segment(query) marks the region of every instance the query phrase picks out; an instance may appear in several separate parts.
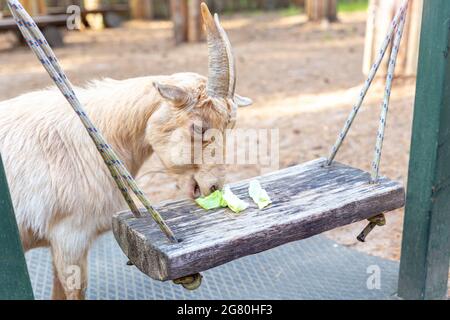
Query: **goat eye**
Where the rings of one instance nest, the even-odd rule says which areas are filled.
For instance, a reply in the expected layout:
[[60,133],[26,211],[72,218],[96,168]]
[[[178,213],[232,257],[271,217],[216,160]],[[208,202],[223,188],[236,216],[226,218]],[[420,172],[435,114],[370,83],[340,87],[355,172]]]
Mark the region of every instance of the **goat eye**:
[[198,126],[194,124],[192,124],[192,131],[197,134],[199,135],[203,135],[204,134],[206,130],[202,126]]
[[193,124],[192,127],[192,132],[200,135],[203,136],[208,128],[206,128],[202,126],[198,126],[195,124]]

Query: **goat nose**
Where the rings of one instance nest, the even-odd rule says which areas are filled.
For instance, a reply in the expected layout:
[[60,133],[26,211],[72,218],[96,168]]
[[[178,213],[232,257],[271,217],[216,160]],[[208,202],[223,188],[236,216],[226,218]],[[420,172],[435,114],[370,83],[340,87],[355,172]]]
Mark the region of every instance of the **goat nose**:
[[201,193],[199,185],[196,183],[194,187],[193,196],[195,198],[197,198],[201,196]]
[[211,193],[215,192],[217,189],[218,191],[218,189],[217,185],[212,185],[210,189]]

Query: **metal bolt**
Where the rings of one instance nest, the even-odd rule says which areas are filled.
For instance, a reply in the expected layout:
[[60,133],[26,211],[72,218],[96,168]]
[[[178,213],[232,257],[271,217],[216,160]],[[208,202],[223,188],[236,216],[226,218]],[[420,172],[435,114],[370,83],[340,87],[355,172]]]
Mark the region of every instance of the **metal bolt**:
[[200,287],[200,286],[202,282],[202,276],[200,273],[196,273],[198,274],[190,275],[176,279],[173,280],[174,283],[182,285],[185,289],[190,290],[194,290]]
[[357,240],[361,242],[365,242],[365,240],[369,233],[377,226],[383,226],[386,224],[386,220],[384,214],[381,214],[374,217],[368,219],[369,223],[362,231],[357,237]]

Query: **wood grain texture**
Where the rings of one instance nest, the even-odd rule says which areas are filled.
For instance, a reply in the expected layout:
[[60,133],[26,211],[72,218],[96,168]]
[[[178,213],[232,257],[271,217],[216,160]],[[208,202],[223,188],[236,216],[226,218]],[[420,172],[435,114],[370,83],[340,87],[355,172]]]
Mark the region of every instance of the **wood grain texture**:
[[229,209],[206,211],[200,208],[191,200],[182,200],[160,204],[156,207],[181,241],[177,244],[172,244],[167,241],[150,217],[135,219],[131,212],[120,212],[113,217],[113,229],[116,239],[124,252],[139,269],[154,279],[163,280],[173,279],[203,271],[241,257],[267,250],[292,241],[304,239],[331,229],[365,219],[381,213],[404,206],[404,189],[401,184],[381,177],[379,184],[369,185],[369,173],[337,163],[329,167],[322,167],[326,159],[320,159],[258,177],[262,186],[267,190],[273,201],[271,205],[260,211],[248,196],[248,179],[231,185],[233,192],[251,204],[249,208],[239,215],[233,215]]

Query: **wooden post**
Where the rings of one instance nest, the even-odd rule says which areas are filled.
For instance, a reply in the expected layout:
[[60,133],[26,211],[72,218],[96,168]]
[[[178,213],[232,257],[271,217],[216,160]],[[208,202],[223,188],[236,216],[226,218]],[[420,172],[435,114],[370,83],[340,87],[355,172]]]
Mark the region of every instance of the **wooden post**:
[[170,0],[171,8],[171,14],[173,23],[175,43],[179,44],[187,41],[188,32],[187,9],[187,2],[184,0]]
[[294,4],[294,5],[299,7],[303,7],[305,6],[305,2],[307,1],[303,0],[291,0],[290,2]]
[[188,42],[197,42],[202,40],[202,19],[200,10],[200,6],[203,0],[188,0],[188,36],[187,38]]
[[33,293],[20,238],[16,222],[14,211],[2,162],[0,156],[0,300],[13,300],[17,299],[24,300],[29,300],[33,299]]
[[174,31],[175,41],[177,45],[183,42],[192,42],[201,41],[203,38],[201,14],[200,13],[200,5],[203,0],[171,0],[171,9],[172,19],[174,26]]
[[129,2],[131,17],[134,19],[149,20],[153,18],[153,0],[129,0]]
[[[379,52],[379,48],[385,37],[394,16],[403,1],[399,0],[388,1],[382,0],[370,0],[366,32],[366,38],[363,65],[363,72],[367,75]],[[410,4],[408,10],[408,15],[401,47],[397,61],[396,75],[401,76],[416,76],[418,59],[418,49],[420,36],[421,20],[423,4],[423,0],[410,0]],[[389,59],[389,54],[387,54],[381,66],[377,75],[380,77],[386,77]]]
[[447,292],[450,252],[450,159],[450,48],[450,0],[433,0],[424,2],[416,96],[410,161],[406,210],[405,214],[398,291],[399,297],[407,299],[446,299]]
[[337,20],[337,0],[306,0],[305,5],[306,11],[309,21],[319,21],[327,20],[332,22]]
[[47,14],[47,8],[46,1],[44,0],[22,0],[21,2],[23,6],[27,11],[29,14],[33,16],[38,15],[43,15]]

